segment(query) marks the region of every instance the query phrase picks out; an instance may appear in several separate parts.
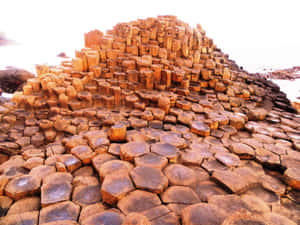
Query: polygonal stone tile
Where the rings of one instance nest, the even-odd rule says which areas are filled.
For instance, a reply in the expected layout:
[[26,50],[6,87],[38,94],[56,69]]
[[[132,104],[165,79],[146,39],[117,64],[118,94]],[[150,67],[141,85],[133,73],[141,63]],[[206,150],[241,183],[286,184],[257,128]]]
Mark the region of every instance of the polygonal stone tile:
[[72,188],[72,187],[71,183],[66,180],[58,180],[50,183],[44,184],[43,183],[41,190],[41,203],[43,207],[47,206],[47,205],[63,201],[69,200],[71,196]]
[[139,224],[146,225],[151,225],[151,224],[147,217],[141,214],[137,213],[132,213],[128,214],[122,224],[123,225],[135,225]]
[[214,205],[219,208],[223,210],[227,215],[231,215],[233,213],[242,209],[248,210],[249,209],[247,203],[242,200],[240,196],[231,194],[233,195],[216,195],[209,197],[208,202],[210,204]]
[[196,173],[191,169],[187,167],[180,164],[172,164],[165,168],[164,172],[168,179],[170,184],[173,185],[181,185],[188,186],[193,184],[196,180]]
[[271,191],[281,196],[284,195],[284,194],[286,190],[286,185],[281,181],[275,177],[273,176],[265,175],[261,177],[261,183],[263,187],[267,190]]
[[160,141],[163,143],[167,143],[172,145],[180,149],[186,148],[187,144],[186,140],[180,137],[179,136],[177,133],[168,133],[166,134],[165,134],[160,137]]
[[161,170],[155,168],[149,167],[136,167],[130,172],[130,176],[131,176],[136,187],[141,189],[145,189],[158,194],[162,192],[168,185],[168,180],[161,171]]
[[182,186],[170,186],[162,195],[162,201],[165,203],[170,203],[189,204],[194,204],[200,201],[197,195],[191,188]]
[[108,161],[116,159],[116,157],[110,154],[106,153],[101,153],[103,154],[99,154],[92,159],[92,164],[95,169],[98,173],[100,173],[100,169],[102,165],[103,164]]
[[40,208],[40,198],[38,197],[29,197],[25,198],[18,200],[12,204],[7,213],[7,215],[17,214],[21,214],[26,212],[35,211],[39,210]]
[[0,178],[0,196],[4,194],[3,193],[5,187],[8,182],[8,178],[4,175],[1,175]]
[[128,173],[133,169],[133,165],[126,161],[118,160],[111,160],[102,164],[100,168],[100,174],[99,174],[102,179],[105,178],[106,175],[109,175],[113,173]]
[[24,212],[26,213],[8,215],[4,217],[0,218],[0,224],[3,225],[34,225],[38,224],[38,219],[39,211],[35,211],[31,212]]
[[295,167],[296,168],[289,168],[284,172],[284,176],[285,182],[293,188],[297,190],[300,190],[300,169]]
[[43,185],[54,183],[58,183],[62,182],[61,183],[65,182],[72,183],[73,177],[70,173],[64,172],[55,172],[57,173],[53,173],[47,176],[43,179]]
[[126,130],[127,128],[125,124],[119,123],[114,125],[110,128],[110,129],[108,134],[110,141],[122,142],[126,140]]
[[81,167],[81,162],[78,158],[71,154],[63,154],[65,155],[60,155],[58,159],[59,159],[59,161],[63,163],[67,168],[69,172],[73,172],[74,171],[80,167]]
[[94,172],[94,171],[92,166],[84,166],[80,168],[73,172],[73,174],[71,174],[75,177],[78,176],[91,176],[95,175]]
[[75,187],[72,196],[72,200],[77,204],[81,206],[84,206],[94,204],[100,201],[101,199],[101,190],[99,185],[82,185]]
[[259,215],[252,214],[248,212],[242,211],[244,212],[237,212],[227,217],[222,224],[223,225],[238,225],[243,224],[260,225],[270,225],[269,221],[265,221],[267,220],[263,217]]
[[156,143],[151,145],[151,152],[155,153],[161,156],[168,158],[170,162],[177,162],[177,159],[179,155],[179,150],[174,145],[167,143]]
[[135,141],[137,142],[130,142],[126,144],[121,145],[120,154],[121,159],[124,160],[133,162],[134,158],[137,157],[141,156],[149,152],[149,145],[145,142],[139,142]]
[[118,203],[118,207],[121,211],[127,215],[128,214],[132,212],[142,212],[148,210],[157,206],[161,205],[161,202],[159,198],[156,194],[140,190],[135,190],[127,195],[127,196],[121,199]]
[[96,154],[97,153],[93,152],[91,148],[86,145],[80,145],[71,149],[71,153],[73,154],[82,161],[83,164],[90,164],[91,160]]
[[122,225],[124,219],[125,219],[123,215],[116,211],[112,210],[105,210],[105,211],[98,213],[82,221],[81,225],[96,225],[100,224],[107,225]]
[[255,152],[253,148],[252,148],[248,145],[241,143],[232,143],[229,147],[232,152],[236,154],[242,159],[251,159],[255,156]]
[[182,215],[182,213],[183,209],[191,205],[189,204],[183,204],[173,203],[169,203],[171,204],[167,204],[168,209],[173,212],[178,216],[181,217]]
[[136,166],[144,166],[151,167],[159,169],[163,169],[168,163],[168,162],[167,158],[153,153],[146,153],[145,155],[138,157],[136,157],[134,161]]
[[218,170],[226,170],[229,168],[227,167],[223,164],[218,161],[219,160],[213,159],[207,159],[209,160],[204,160],[203,164],[202,162],[202,167],[210,173],[211,173]]
[[101,187],[101,192],[104,203],[105,202],[109,204],[114,204],[119,200],[123,198],[127,193],[135,189],[127,173],[113,173],[115,174],[108,175],[105,177]]
[[203,161],[203,156],[202,158],[201,152],[194,150],[189,150],[180,152],[181,160],[181,161],[184,165],[191,166],[200,166]]
[[239,157],[234,154],[222,152],[219,152],[215,154],[215,158],[223,164],[227,166],[228,167],[236,167],[240,165],[240,161]]
[[194,188],[193,189],[197,194],[200,200],[204,202],[207,202],[209,197],[215,195],[224,195],[228,193],[216,184],[216,183],[209,180],[201,182],[196,182],[196,184]]
[[44,208],[40,211],[39,222],[41,224],[50,222],[55,221],[68,220],[77,221],[77,219],[79,215],[80,210],[80,206],[79,206],[74,203],[69,201],[64,201],[66,202],[57,203]]
[[179,218],[175,215],[177,214],[170,212],[172,213],[169,213],[160,217],[156,218],[152,220],[151,221],[151,225],[163,225],[161,224],[168,225],[177,225],[181,224],[179,222]]
[[274,167],[280,167],[280,157],[276,154],[267,150],[266,150],[262,148],[258,148],[260,149],[256,149],[255,154],[256,152],[256,157],[255,155],[256,161],[257,161],[262,164],[267,166]]
[[78,225],[78,223],[74,221],[70,220],[63,220],[61,221],[55,221],[47,223],[43,223],[43,225]]
[[72,185],[73,183],[74,187],[84,185],[84,186],[87,185],[92,185],[90,186],[99,185],[100,183],[99,178],[95,176],[76,176],[73,180]]
[[82,208],[79,219],[79,222],[82,223],[82,221],[96,214],[97,213],[99,213],[105,210],[105,208],[103,204],[101,203],[97,203],[89,205],[88,205]]
[[147,217],[149,221],[153,221],[152,220],[167,214],[171,212],[170,211],[165,205],[162,205],[155,207],[144,211],[140,213],[145,216],[146,216],[146,219]]
[[249,195],[245,194],[241,196],[241,199],[246,203],[248,210],[254,213],[266,213],[271,211],[270,207],[261,199],[255,196],[251,195]]
[[273,192],[267,190],[262,187],[258,186],[250,189],[244,194],[246,194],[250,195],[255,196],[261,199],[268,204],[272,204],[279,203],[280,199],[280,197],[276,194]]
[[246,191],[253,186],[257,184],[255,181],[254,183],[245,176],[242,176],[238,173],[234,171],[226,170],[217,170],[213,172],[212,177],[214,179],[221,183],[221,184],[225,186],[234,193],[242,193]]
[[191,132],[192,132],[201,136],[209,136],[210,134],[210,130],[209,126],[204,123],[205,122],[199,121],[192,121],[191,124]]
[[17,177],[8,182],[8,183],[5,188],[5,194],[10,197],[16,200],[17,200],[26,196],[34,195],[34,194],[38,193],[38,192],[40,188],[40,180],[37,178],[30,175],[26,175],[18,177]]
[[185,225],[221,225],[224,220],[226,216],[224,212],[216,206],[214,205],[203,203],[198,203],[185,208],[182,213],[182,224]]

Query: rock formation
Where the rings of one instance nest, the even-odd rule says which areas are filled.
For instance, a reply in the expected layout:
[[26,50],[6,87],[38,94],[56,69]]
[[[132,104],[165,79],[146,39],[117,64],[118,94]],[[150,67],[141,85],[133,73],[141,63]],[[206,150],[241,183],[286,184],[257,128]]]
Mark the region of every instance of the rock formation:
[[0,208],[1,224],[43,224],[47,225],[140,224],[228,225],[239,224],[300,224],[300,118],[286,97],[275,84],[242,70],[207,37],[200,25],[193,29],[173,16],[160,16],[117,25],[105,34],[96,30],[85,34],[86,48],[76,52],[76,57],[69,62],[64,61],[60,67],[37,66],[37,77],[27,80],[22,92],[16,92],[12,101],[0,105]]

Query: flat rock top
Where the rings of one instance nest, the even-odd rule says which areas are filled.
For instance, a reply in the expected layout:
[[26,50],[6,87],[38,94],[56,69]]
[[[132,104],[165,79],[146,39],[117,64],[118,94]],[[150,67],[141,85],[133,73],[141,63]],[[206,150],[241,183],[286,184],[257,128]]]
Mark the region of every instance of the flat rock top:
[[97,224],[121,225],[138,224],[199,225],[255,224],[259,225],[288,224],[300,224],[300,117],[291,106],[285,95],[271,82],[242,70],[207,37],[199,24],[195,29],[173,16],[160,16],[117,25],[105,35],[97,30],[85,34],[86,48],[76,52],[76,57],[56,67],[37,65],[37,77],[28,79],[21,92],[16,92],[12,100],[0,104],[0,224],[92,225]]

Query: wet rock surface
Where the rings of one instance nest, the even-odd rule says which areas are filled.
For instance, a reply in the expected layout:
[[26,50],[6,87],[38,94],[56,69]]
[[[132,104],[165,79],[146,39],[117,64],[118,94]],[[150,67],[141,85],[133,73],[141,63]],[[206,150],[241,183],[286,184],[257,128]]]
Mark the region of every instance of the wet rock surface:
[[86,48],[76,52],[76,57],[58,67],[37,66],[38,76],[27,80],[22,91],[15,93],[12,100],[0,103],[0,224],[45,224],[49,225],[82,224],[212,224],[300,224],[299,194],[300,172],[300,117],[292,107],[284,94],[271,82],[242,70],[207,37],[200,25],[193,29],[173,16],[160,16],[117,25],[105,35],[97,30],[86,34]]

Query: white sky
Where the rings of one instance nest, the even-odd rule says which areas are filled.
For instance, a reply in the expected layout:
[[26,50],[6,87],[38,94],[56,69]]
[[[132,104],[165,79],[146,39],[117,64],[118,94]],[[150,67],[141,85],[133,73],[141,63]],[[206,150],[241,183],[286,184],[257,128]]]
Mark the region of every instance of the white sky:
[[[151,0],[146,1],[130,0],[117,1],[109,0],[102,1],[98,0],[71,1],[57,0],[0,0],[0,30],[6,33],[7,35],[32,51],[27,50],[25,55],[29,58],[34,54],[57,54],[63,51],[68,52],[83,47],[83,33],[96,28],[102,31],[109,29],[118,22],[126,22],[138,18],[155,17],[159,15],[172,14],[194,27],[199,22],[208,34],[218,46],[241,66],[252,72],[261,67],[285,67],[300,65],[300,0],[253,0],[249,1],[241,0],[200,0],[196,1],[186,0],[177,1]],[[0,53],[0,62],[6,59]]]

